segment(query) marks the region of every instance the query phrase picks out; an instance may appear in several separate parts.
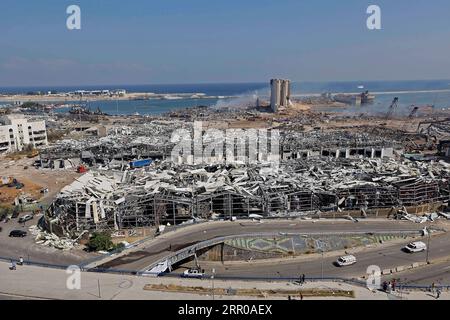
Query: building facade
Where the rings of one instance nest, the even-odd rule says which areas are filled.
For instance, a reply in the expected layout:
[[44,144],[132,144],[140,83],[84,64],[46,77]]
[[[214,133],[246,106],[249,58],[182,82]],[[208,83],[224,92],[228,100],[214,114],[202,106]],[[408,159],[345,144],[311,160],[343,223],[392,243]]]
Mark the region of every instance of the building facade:
[[43,146],[48,145],[46,126],[45,121],[30,121],[22,115],[8,115],[0,117],[0,153],[21,151],[26,147],[30,145],[36,148]]

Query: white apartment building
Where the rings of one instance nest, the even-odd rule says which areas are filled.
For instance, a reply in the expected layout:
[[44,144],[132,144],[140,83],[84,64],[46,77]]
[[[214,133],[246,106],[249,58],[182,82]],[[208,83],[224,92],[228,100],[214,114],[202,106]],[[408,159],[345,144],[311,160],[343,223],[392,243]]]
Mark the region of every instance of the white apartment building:
[[45,121],[30,121],[22,115],[6,115],[0,117],[0,153],[22,151],[24,147],[31,144],[35,147],[38,147],[48,145],[46,126]]

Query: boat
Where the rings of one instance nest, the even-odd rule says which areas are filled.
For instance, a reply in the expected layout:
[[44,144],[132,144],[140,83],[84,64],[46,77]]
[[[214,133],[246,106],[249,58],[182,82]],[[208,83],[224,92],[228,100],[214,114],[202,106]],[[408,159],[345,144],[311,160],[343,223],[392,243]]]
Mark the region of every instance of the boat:
[[164,100],[181,100],[182,98],[182,97],[170,95],[166,95],[161,98]]

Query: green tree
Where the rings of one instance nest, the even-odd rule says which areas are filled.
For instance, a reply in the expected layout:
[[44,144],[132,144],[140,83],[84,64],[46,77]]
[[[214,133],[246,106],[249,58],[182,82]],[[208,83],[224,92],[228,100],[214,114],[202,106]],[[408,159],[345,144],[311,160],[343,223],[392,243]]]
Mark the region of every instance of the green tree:
[[108,251],[114,248],[114,244],[111,240],[111,238],[110,234],[104,232],[102,233],[94,232],[91,237],[88,243],[88,247],[90,251]]

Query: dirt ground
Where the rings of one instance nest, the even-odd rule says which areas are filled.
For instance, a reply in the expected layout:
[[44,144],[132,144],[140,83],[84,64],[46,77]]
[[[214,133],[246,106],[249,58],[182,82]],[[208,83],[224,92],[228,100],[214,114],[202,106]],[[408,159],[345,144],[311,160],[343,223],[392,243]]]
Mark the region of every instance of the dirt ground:
[[37,184],[26,178],[18,179],[18,182],[23,183],[24,187],[21,189],[16,189],[15,187],[11,187],[11,188],[6,185],[0,187],[0,203],[5,204],[10,204],[14,203],[14,199],[18,196],[22,194],[30,197],[35,200],[39,200],[43,195],[40,191],[42,188],[42,186]]
[[[77,178],[82,175],[73,170],[53,170],[37,169],[32,165],[37,158],[30,159],[25,157],[19,160],[10,160],[4,157],[0,157],[0,176],[5,177],[3,176],[14,178],[25,185],[23,189],[19,190],[5,186],[0,188],[0,203],[13,202],[15,197],[21,192],[30,193],[31,196],[43,204],[49,204],[53,198],[62,188],[71,183]],[[41,194],[40,190],[47,187],[50,191],[46,194]]]

